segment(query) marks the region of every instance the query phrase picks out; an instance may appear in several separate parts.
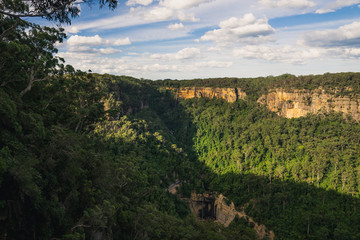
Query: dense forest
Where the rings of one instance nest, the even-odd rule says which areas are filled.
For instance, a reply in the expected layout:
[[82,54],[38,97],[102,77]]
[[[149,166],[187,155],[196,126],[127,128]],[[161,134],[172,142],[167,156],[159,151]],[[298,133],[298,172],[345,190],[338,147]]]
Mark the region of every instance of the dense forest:
[[278,76],[273,76],[253,78],[219,78],[197,79],[182,81],[184,80],[161,80],[149,83],[157,86],[168,87],[223,87],[240,88],[253,98],[258,98],[263,94],[265,94],[274,89],[281,88],[290,91],[297,89],[314,90],[320,88],[327,90],[327,92],[339,95],[353,95],[360,96],[360,73],[347,72],[349,73],[339,73],[333,74],[327,73],[319,75],[315,75],[297,76],[289,74],[285,74]]
[[[360,124],[337,113],[327,113],[292,119],[280,117],[256,102],[258,96],[271,89],[278,87],[293,89],[315,89],[321,87],[345,95],[358,95],[360,90],[360,73],[345,73],[298,77],[287,74],[275,77],[247,79],[200,79],[184,81],[160,81],[140,80],[132,77],[94,74],[76,70],[54,55],[57,51],[55,44],[65,38],[64,29],[44,27],[23,20],[22,15],[30,16],[34,11],[50,21],[67,22],[78,13],[63,1],[64,8],[53,6],[56,11],[45,11],[40,5],[31,11],[20,2],[7,0],[0,7],[0,220],[0,239],[257,239],[253,226],[244,218],[236,218],[227,228],[212,219],[200,219],[191,213],[186,199],[192,192],[222,194],[255,220],[273,231],[276,239],[360,239]],[[163,86],[179,87],[184,86],[241,87],[249,96],[245,99],[230,103],[217,99],[198,98],[186,100],[178,100],[168,92],[160,91]],[[179,180],[182,184],[176,195],[166,191],[170,185]],[[99,1],[115,8],[114,1]]]

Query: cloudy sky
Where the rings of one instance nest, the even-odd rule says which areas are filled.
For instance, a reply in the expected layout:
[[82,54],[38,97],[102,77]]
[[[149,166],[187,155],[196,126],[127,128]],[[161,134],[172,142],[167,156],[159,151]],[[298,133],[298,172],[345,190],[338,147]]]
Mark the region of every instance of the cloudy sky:
[[148,79],[183,79],[217,77],[252,77],[274,75],[288,73],[299,75],[333,72],[360,71],[360,0],[128,0],[120,1],[117,8],[112,11],[106,8],[98,9],[96,5],[89,6],[83,3],[77,4],[81,10],[81,16],[73,20],[72,26],[65,26],[68,37],[59,47],[59,55],[75,67],[85,71],[90,69],[94,72],[133,76]]

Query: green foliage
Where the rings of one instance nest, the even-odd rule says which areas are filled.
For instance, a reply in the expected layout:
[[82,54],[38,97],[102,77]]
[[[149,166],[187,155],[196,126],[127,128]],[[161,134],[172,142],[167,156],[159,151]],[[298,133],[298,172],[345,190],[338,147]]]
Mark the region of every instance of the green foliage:
[[[287,73],[281,76],[252,79],[210,79],[186,81],[145,81],[125,76],[87,74],[64,64],[52,55],[58,51],[53,45],[65,37],[62,29],[43,27],[23,21],[17,16],[3,17],[4,12],[11,10],[14,14],[29,14],[23,1],[7,1],[0,3],[0,116],[0,239],[5,235],[11,239],[256,239],[256,233],[245,219],[237,219],[226,228],[212,221],[199,221],[192,216],[187,203],[166,191],[169,185],[180,180],[183,184],[178,193],[183,197],[189,196],[192,190],[197,192],[214,191],[225,195],[257,222],[274,231],[277,239],[359,239],[360,233],[360,162],[360,125],[338,114],[312,115],[297,119],[283,119],[254,102],[261,94],[278,87],[314,89],[321,87],[338,95],[359,95],[359,73],[346,73],[296,77]],[[178,102],[167,93],[158,91],[158,86],[186,86],[239,87],[247,92],[249,99],[231,104],[218,100],[196,99]],[[42,15],[46,18],[66,22],[72,13],[72,9],[60,8],[58,13]],[[49,11],[39,5],[40,1],[33,1],[36,11]],[[50,9],[62,1],[49,2]],[[117,1],[99,1],[112,4]]]
[[248,96],[248,100],[257,100],[261,95],[269,92],[271,89],[282,88],[288,91],[292,91],[295,89],[301,89],[314,90],[320,88],[327,90],[327,92],[331,93],[337,96],[353,96],[351,95],[360,96],[360,87],[359,83],[360,77],[360,73],[347,72],[349,73],[338,73],[332,74],[328,73],[320,75],[295,76],[290,74],[284,74],[276,77],[272,76],[253,78],[220,78],[202,79],[184,80],[180,81],[176,80],[161,80],[153,82],[153,85],[161,87],[176,87],[174,88],[183,87],[234,87],[241,88],[241,90],[246,92]]
[[[359,193],[359,174],[360,126],[354,122],[349,122],[343,118],[341,114],[330,114],[326,116],[312,115],[296,119],[285,119],[267,111],[264,106],[259,106],[252,102],[238,101],[232,104],[219,100],[193,99],[180,102],[185,110],[190,114],[196,130],[193,134],[193,147],[197,153],[197,158],[209,168],[207,180],[210,189],[224,194],[232,200],[238,206],[244,206],[248,214],[275,231],[275,235],[281,239],[337,239],[339,230],[343,226],[349,226],[360,221],[357,210],[360,206]],[[344,227],[348,239],[355,239],[360,229]],[[184,131],[179,128],[178,132]]]
[[[3,0],[0,4],[0,17],[3,17],[3,15],[14,18],[31,17],[42,17],[48,20],[53,21],[57,21],[61,23],[71,23],[71,19],[79,15],[81,10],[76,6],[76,0],[62,0],[58,1],[50,0],[31,0],[27,1],[15,0]],[[100,7],[107,5],[112,9],[117,6],[117,0],[99,0]],[[87,3],[92,3],[93,1],[89,0],[83,1]]]

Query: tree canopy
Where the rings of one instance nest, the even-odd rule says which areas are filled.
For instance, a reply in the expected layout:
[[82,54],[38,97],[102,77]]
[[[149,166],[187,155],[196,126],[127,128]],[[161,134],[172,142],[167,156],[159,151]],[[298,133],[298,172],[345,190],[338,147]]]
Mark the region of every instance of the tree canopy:
[[[41,17],[51,21],[56,21],[62,23],[71,23],[71,19],[79,15],[80,10],[77,4],[84,3],[92,4],[95,1],[91,0],[80,1],[74,0],[14,0],[2,0],[0,3],[0,15],[14,18],[33,17]],[[113,10],[117,5],[117,0],[99,0],[100,8],[106,5]]]

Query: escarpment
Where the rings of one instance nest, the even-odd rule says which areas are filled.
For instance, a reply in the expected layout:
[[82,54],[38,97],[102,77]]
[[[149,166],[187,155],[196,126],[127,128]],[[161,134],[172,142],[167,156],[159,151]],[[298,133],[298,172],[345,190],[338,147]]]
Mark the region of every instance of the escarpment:
[[226,101],[231,103],[234,102],[239,99],[243,99],[246,97],[246,93],[244,92],[239,88],[222,88],[200,87],[181,87],[179,88],[165,88],[166,90],[170,90],[175,96],[176,98],[187,99],[195,98],[199,98],[203,97],[213,99],[222,99]]
[[315,90],[300,90],[286,91],[282,89],[276,89],[269,93],[260,97],[258,100],[259,103],[266,104],[269,110],[275,112],[284,117],[289,118],[296,118],[304,116],[310,113],[315,114],[322,112],[329,112],[333,111],[338,112],[342,112],[345,116],[350,114],[355,121],[360,121],[360,100],[358,96],[337,96],[336,94],[327,92],[320,88]]
[[[281,116],[288,118],[297,118],[305,116],[310,113],[315,114],[322,112],[329,112],[333,111],[338,112],[342,112],[345,116],[350,114],[355,121],[360,121],[360,99],[358,95],[348,96],[339,96],[336,91],[330,92],[320,88],[313,90],[302,90],[298,89],[290,90],[278,89],[270,90],[270,92],[261,96],[257,101],[258,103],[265,104],[269,110],[277,113]],[[173,88],[162,88],[171,91],[176,99],[186,99],[199,98],[203,97],[213,99],[222,99],[228,102],[232,103],[240,99],[244,99],[248,95],[239,88],[227,88],[195,87],[187,87]]]

